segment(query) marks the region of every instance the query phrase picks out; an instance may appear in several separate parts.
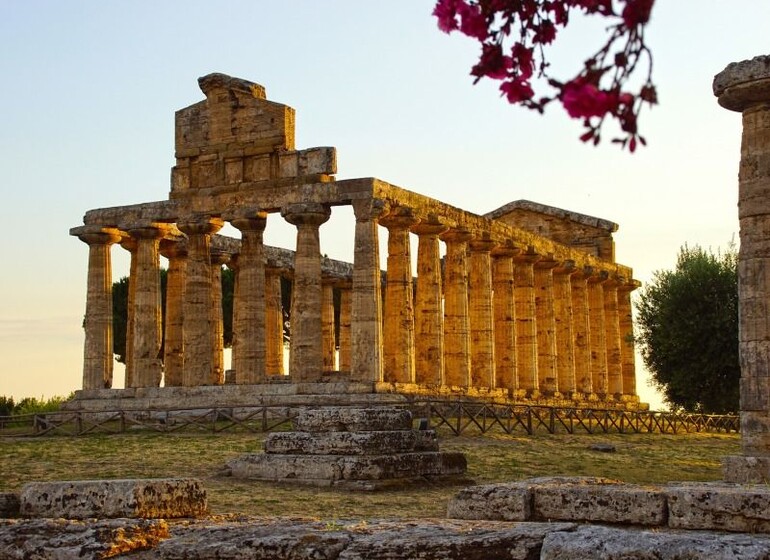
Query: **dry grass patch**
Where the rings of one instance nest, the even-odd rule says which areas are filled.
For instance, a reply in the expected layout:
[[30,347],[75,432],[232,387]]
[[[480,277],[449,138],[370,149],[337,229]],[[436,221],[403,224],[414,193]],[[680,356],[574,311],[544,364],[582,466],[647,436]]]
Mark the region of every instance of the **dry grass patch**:
[[[71,438],[67,437],[0,439],[0,491],[14,491],[29,481],[148,477],[195,477],[205,481],[212,513],[240,513],[252,515],[310,516],[324,518],[425,517],[444,517],[447,502],[458,490],[458,486],[427,483],[402,490],[362,493],[277,485],[232,479],[219,475],[226,460],[248,452],[260,452],[264,436],[251,434],[176,434],[133,433],[120,435],[99,435]],[[464,452],[468,458],[469,476],[476,483],[502,482],[537,476],[560,475],[606,476],[634,483],[658,483],[687,480],[717,480],[721,478],[721,457],[739,452],[739,436],[718,434],[539,435],[531,436],[488,435],[484,436],[441,437],[441,450]],[[615,453],[603,453],[588,449],[594,443],[611,443],[617,448]]]

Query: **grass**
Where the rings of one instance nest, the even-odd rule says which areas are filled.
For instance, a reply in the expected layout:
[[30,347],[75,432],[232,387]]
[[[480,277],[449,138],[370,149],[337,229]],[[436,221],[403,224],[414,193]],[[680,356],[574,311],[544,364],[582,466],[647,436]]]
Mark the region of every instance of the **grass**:
[[[244,434],[176,434],[133,433],[118,435],[99,435],[75,437],[19,438],[0,439],[0,491],[18,491],[24,483],[33,481],[151,477],[194,477],[203,480],[213,514],[233,513],[276,516],[310,516],[323,518],[444,517],[447,502],[460,488],[456,485],[433,483],[399,490],[364,493],[286,486],[227,478],[219,474],[226,461],[243,453],[260,452],[264,435]],[[558,435],[516,436],[488,434],[484,436],[441,437],[441,450],[465,452],[468,460],[468,477],[478,484],[509,481],[538,476],[562,475],[603,476],[641,484],[691,480],[719,480],[721,476],[721,457],[739,452],[739,435],[699,434],[669,435],[652,434]],[[617,448],[615,453],[594,452],[588,448],[597,443],[611,443]]]

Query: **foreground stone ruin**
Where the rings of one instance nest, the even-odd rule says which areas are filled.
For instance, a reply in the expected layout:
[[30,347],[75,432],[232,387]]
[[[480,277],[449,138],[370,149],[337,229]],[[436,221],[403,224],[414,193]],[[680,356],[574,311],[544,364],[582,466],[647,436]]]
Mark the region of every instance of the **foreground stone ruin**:
[[276,432],[269,434],[264,443],[264,453],[244,455],[227,462],[227,472],[232,477],[303,485],[340,487],[356,490],[374,490],[423,482],[427,479],[440,479],[452,476],[457,477],[465,473],[467,466],[464,454],[439,451],[436,433],[432,430],[416,430],[412,428],[413,421],[411,411],[394,408],[371,408],[365,409],[329,407],[301,411],[295,420],[293,432]]
[[[253,400],[264,394],[281,400],[280,384],[302,385],[302,393],[327,392],[319,386],[334,381],[341,394],[354,393],[479,397],[508,401],[637,408],[630,293],[638,286],[630,268],[614,262],[613,222],[526,201],[512,202],[482,216],[373,178],[336,180],[336,150],[330,147],[294,148],[294,109],[267,99],[263,86],[217,73],[198,79],[206,99],[176,112],[176,158],[169,200],[87,211],[83,224],[69,231],[89,246],[83,385],[69,408],[77,410],[120,408],[228,406],[224,396],[196,389],[233,383]],[[117,243],[131,254],[125,390],[113,390],[111,246]],[[354,249],[350,264],[322,258],[320,227],[344,208],[352,209]],[[235,270],[232,371],[226,377],[223,356],[220,276],[223,263]],[[285,250],[264,246],[263,233],[278,218],[296,226],[296,249],[287,260]],[[165,343],[161,352],[161,308],[159,275],[161,256],[168,260]],[[285,372],[282,315],[291,315],[291,340]],[[292,282],[291,309],[281,307],[281,277]],[[381,271],[379,234],[387,230],[386,272]],[[228,223],[240,231],[240,240],[217,234]],[[416,270],[412,271],[411,240],[417,240]]]
[[[641,488],[605,479],[573,478],[545,478],[462,489],[448,507],[449,519],[393,520],[329,520],[219,516],[202,517],[206,499],[198,482],[171,480],[99,481],[98,494],[108,503],[119,503],[129,487],[137,491],[154,487],[156,500],[180,506],[164,518],[153,517],[162,507],[115,509],[114,514],[134,515],[109,519],[81,519],[83,502],[96,505],[93,482],[38,483],[26,486],[18,497],[28,517],[19,519],[19,510],[0,519],[0,559],[85,560],[104,558],[213,560],[244,559],[346,560],[380,558],[400,559],[485,560],[609,560],[614,559],[685,560],[757,560],[770,558],[770,489],[719,484],[684,484]],[[55,510],[29,509],[26,503],[38,503],[47,493]],[[67,496],[68,507],[60,497]]]

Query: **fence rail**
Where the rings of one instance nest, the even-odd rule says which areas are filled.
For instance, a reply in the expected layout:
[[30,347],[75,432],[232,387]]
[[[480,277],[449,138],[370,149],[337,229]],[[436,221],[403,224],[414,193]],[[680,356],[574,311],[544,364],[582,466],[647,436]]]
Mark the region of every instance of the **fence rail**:
[[[673,434],[698,432],[715,433],[738,433],[740,424],[738,416],[601,409],[489,404],[465,402],[425,401],[406,405],[418,417],[428,419],[429,426],[447,435],[465,435],[495,433],[535,435],[539,433],[555,434],[560,433],[652,433]],[[240,432],[259,433],[287,429],[300,408],[283,406],[261,406],[257,407],[224,407],[174,410],[131,410],[96,412],[60,412],[11,416],[0,416],[0,437],[51,436],[55,435],[78,436],[93,434],[118,434],[141,430],[160,433],[185,432]]]

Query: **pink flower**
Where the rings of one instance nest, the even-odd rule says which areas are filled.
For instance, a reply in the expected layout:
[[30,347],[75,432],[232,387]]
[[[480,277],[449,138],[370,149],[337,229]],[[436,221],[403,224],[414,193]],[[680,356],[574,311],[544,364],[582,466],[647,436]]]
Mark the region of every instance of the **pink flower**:
[[443,32],[448,33],[458,28],[456,17],[458,5],[462,0],[438,0],[433,10],[433,14],[438,20],[438,26]]
[[576,80],[564,85],[561,97],[561,102],[565,109],[572,118],[581,118],[600,117],[613,110],[617,107],[618,101],[617,96],[599,89],[593,84],[580,82]]
[[480,57],[479,63],[472,67],[471,74],[480,78],[484,76],[494,79],[504,79],[508,74],[508,72],[512,66],[512,59],[503,55],[501,45],[485,43],[482,47],[482,53]]
[[459,29],[463,34],[477,39],[483,42],[488,36],[489,32],[486,19],[482,13],[481,8],[477,5],[470,5],[460,1],[457,5],[457,12],[460,16],[461,20]]
[[627,0],[627,3],[622,12],[622,16],[625,26],[630,29],[634,28],[638,25],[648,23],[654,2],[654,0]]
[[513,104],[531,99],[534,95],[534,91],[526,80],[525,78],[519,77],[504,82],[500,85],[500,89],[506,97],[509,102]]

